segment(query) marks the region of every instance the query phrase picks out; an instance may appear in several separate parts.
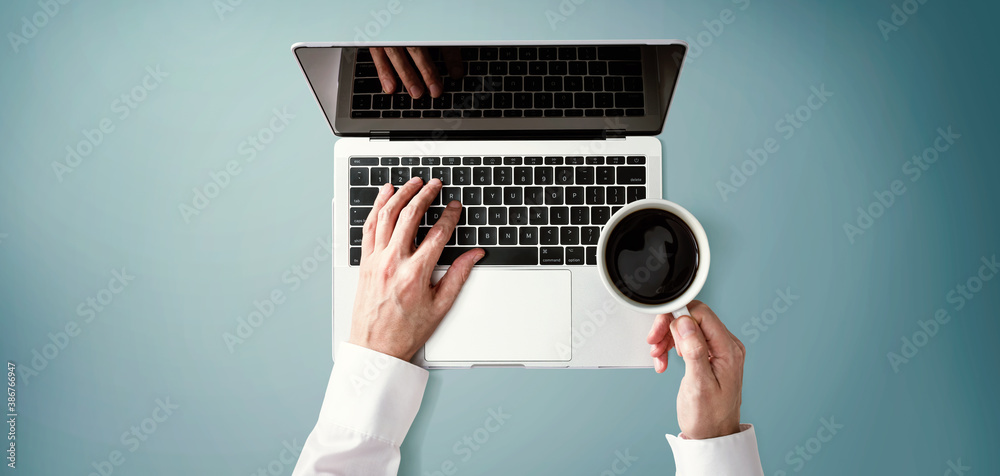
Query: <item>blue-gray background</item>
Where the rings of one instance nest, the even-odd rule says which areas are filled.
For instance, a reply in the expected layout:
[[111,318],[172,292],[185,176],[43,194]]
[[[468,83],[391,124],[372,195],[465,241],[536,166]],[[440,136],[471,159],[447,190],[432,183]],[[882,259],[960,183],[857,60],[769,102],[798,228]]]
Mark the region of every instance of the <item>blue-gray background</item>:
[[[86,474],[117,449],[126,458],[113,474],[252,474],[261,469],[289,475],[292,466],[280,462],[282,448],[302,443],[315,421],[331,365],[329,260],[295,288],[282,278],[329,236],[334,140],[288,48],[295,41],[353,40],[388,2],[290,2],[189,0],[173,2],[69,2],[16,48],[8,41],[0,55],[0,280],[0,357],[26,369],[18,383],[18,474]],[[748,345],[742,419],[755,424],[766,474],[943,474],[952,466],[972,467],[970,474],[998,474],[996,336],[999,282],[989,282],[960,309],[946,297],[1000,249],[995,135],[997,110],[995,21],[1000,12],[994,3],[929,0],[886,37],[877,22],[892,25],[895,0],[837,2],[801,1],[608,2],[588,1],[423,2],[402,0],[402,10],[371,38],[384,40],[681,38],[698,43],[682,75],[664,133],[667,196],[691,209],[705,223],[714,251],[712,274],[701,296]],[[676,358],[668,371],[432,371],[428,395],[403,448],[402,474],[429,474],[451,459],[461,474],[598,474],[611,469],[617,451],[637,457],[627,474],[672,474],[674,461],[662,434],[678,432],[674,400],[684,366]],[[276,288],[288,299],[231,353],[222,338]],[[849,239],[843,228],[898,178],[907,189],[864,233]],[[241,171],[199,214],[184,218],[179,209],[234,159]],[[888,360],[940,308],[952,318],[895,372]],[[120,438],[166,398],[181,406],[133,451]],[[496,406],[513,417],[466,461],[454,446],[477,429]],[[770,137],[781,147],[725,200],[718,188]],[[787,140],[775,125],[823,85],[833,95]],[[949,127],[960,136],[914,183],[903,167]],[[105,117],[116,127],[71,172],[52,169]],[[89,322],[76,311],[123,269],[135,279]],[[239,145],[268,124],[277,107],[295,116],[250,162]],[[43,8],[33,1],[4,2],[0,30],[15,34]],[[788,288],[798,299],[754,340],[746,325]],[[166,75],[123,120],[115,98],[132,92],[157,65]],[[825,417],[844,427],[819,448],[813,440]],[[727,8],[735,19],[720,32],[716,21]],[[796,462],[795,447],[810,444],[809,459]],[[80,332],[68,340],[58,335],[72,322]],[[51,358],[50,333],[65,346]]]

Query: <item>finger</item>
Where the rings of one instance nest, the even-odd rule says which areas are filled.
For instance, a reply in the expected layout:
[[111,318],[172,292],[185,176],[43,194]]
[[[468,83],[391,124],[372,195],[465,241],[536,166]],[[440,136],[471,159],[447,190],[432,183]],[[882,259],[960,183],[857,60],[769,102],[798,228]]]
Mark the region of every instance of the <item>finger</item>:
[[668,365],[668,353],[664,353],[664,354],[654,358],[654,369],[656,373],[663,373],[667,369]]
[[454,79],[458,79],[464,76],[465,71],[459,48],[453,47],[447,47],[442,49],[442,54],[447,68],[449,72],[449,76]]
[[413,196],[422,187],[422,180],[418,177],[414,177],[402,186],[388,201],[381,209],[377,218],[376,237],[374,247],[377,250],[385,248],[389,243],[396,225],[399,213],[406,204],[410,201]]
[[692,316],[698,323],[708,345],[708,350],[713,357],[727,358],[731,358],[736,356],[739,350],[732,338],[732,335],[714,312],[706,305],[699,301],[692,301],[688,307]]
[[666,336],[670,336],[669,326],[673,319],[673,315],[669,313],[664,314],[660,314],[656,316],[646,340],[650,344],[654,344],[661,341]]
[[362,260],[374,251],[375,238],[376,236],[378,217],[379,212],[385,204],[393,195],[393,187],[390,183],[386,183],[380,190],[376,199],[363,227],[362,252]]
[[433,200],[437,197],[441,187],[441,181],[435,177],[425,185],[409,202],[401,211],[389,245],[398,246],[405,250],[412,249],[419,224]]
[[667,352],[673,344],[672,339],[664,339],[659,342],[655,343],[651,345],[650,356],[653,357],[657,357]]
[[440,315],[442,316],[450,310],[459,293],[467,280],[475,263],[479,261],[485,254],[484,250],[477,248],[466,252],[459,256],[452,264],[448,270],[435,287],[436,291],[435,302]]
[[461,214],[461,204],[457,201],[453,200],[448,204],[438,220],[426,236],[419,247],[415,255],[416,259],[420,260],[425,263],[424,269],[428,276],[439,259],[444,247],[449,240],[452,234]]
[[391,61],[402,83],[409,93],[411,97],[418,98],[423,95],[424,91],[421,78],[414,70],[410,63],[408,55],[404,53],[404,49],[397,47],[386,48],[386,54]]
[[430,58],[426,48],[422,47],[406,47],[412,58],[430,92],[430,95],[435,98],[440,97],[443,91],[443,85],[439,74],[436,67]]
[[683,351],[683,358],[686,366],[685,377],[689,375],[701,383],[718,387],[718,383],[709,360],[709,348],[701,329],[693,319],[686,315],[674,320],[671,326],[671,331],[678,349]]
[[381,47],[369,49],[376,67],[377,72],[383,89],[383,93],[389,94],[393,94],[396,88],[396,75],[391,63],[385,53],[385,49]]

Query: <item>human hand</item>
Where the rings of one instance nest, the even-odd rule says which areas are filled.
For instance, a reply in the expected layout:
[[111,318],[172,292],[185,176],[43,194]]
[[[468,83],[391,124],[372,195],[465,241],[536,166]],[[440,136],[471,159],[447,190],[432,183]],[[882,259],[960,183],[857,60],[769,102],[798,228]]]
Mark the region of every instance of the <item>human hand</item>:
[[[413,98],[419,98],[425,93],[425,87],[430,90],[430,96],[436,98],[443,94],[443,86],[441,77],[426,47],[370,47],[370,51],[383,87],[383,92],[391,94],[396,90],[396,78],[397,74],[404,87]],[[441,48],[441,53],[450,76],[456,79],[461,77],[464,71],[459,50],[453,47]],[[419,74],[414,69],[415,64]]]
[[460,255],[436,285],[431,285],[431,274],[460,217],[461,205],[456,200],[449,203],[436,223],[418,247],[413,244],[420,221],[441,188],[441,180],[433,179],[423,186],[421,178],[413,178],[394,193],[391,183],[383,186],[364,225],[359,280],[353,312],[349,342],[407,361],[424,345],[453,304],[476,262],[484,256],[485,251],[478,248]]
[[677,405],[678,423],[684,436],[691,439],[705,439],[725,436],[739,432],[742,380],[745,355],[745,348],[741,341],[732,334],[710,308],[700,301],[693,301],[688,306],[691,316],[684,316],[674,319],[668,314],[657,315],[647,341],[655,346],[650,353],[657,359],[655,366],[658,373],[666,369],[666,352],[671,346],[676,346],[678,354],[684,358],[686,369],[678,392]]

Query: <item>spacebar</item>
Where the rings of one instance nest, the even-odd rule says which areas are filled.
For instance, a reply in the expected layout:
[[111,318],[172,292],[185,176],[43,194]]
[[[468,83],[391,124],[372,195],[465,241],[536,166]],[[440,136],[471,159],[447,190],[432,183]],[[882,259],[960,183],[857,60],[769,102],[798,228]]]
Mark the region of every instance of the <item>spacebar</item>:
[[[485,256],[475,266],[490,265],[538,265],[538,247],[526,246],[524,247],[480,247],[486,251]],[[439,265],[448,265],[452,264],[454,260],[464,253],[476,247],[460,247],[446,246],[438,262]]]

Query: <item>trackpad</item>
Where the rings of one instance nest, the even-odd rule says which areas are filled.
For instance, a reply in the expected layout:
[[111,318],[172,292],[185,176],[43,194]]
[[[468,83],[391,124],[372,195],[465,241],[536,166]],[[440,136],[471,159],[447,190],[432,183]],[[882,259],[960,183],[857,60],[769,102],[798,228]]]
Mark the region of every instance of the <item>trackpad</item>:
[[[567,270],[511,270],[479,268],[473,270],[455,304],[426,344],[424,357],[426,361],[470,362],[486,361],[567,361],[572,357],[565,349],[571,349],[571,272]],[[435,283],[444,272],[439,270],[434,276]]]

